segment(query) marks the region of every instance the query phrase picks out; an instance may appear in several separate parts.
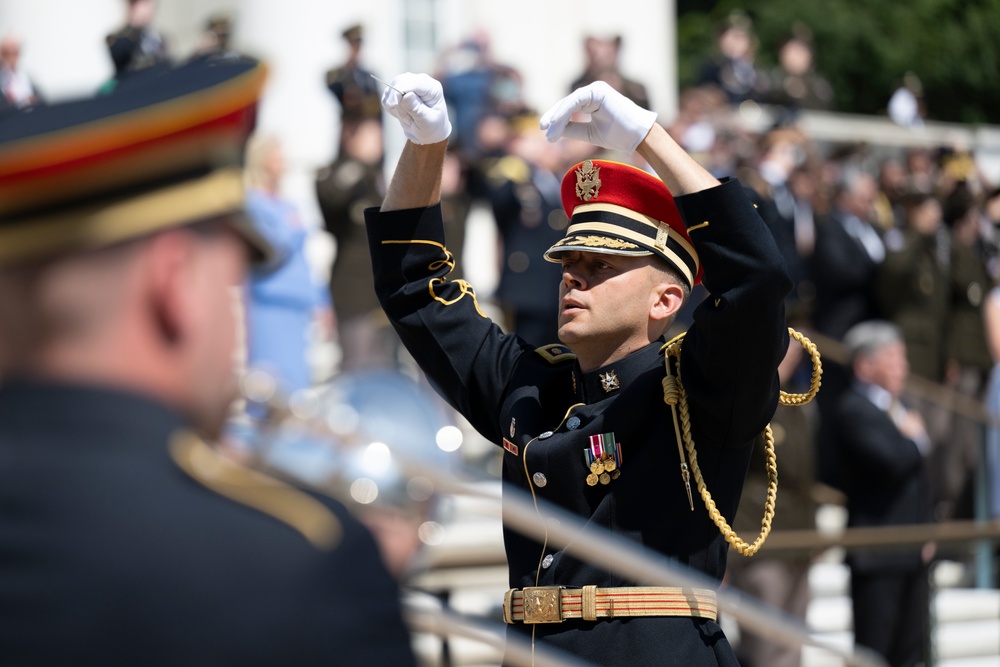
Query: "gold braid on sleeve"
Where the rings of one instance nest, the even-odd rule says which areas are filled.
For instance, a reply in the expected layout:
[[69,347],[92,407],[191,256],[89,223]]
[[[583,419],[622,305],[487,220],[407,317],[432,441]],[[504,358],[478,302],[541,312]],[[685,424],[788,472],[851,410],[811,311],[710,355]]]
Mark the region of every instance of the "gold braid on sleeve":
[[[664,344],[666,374],[662,381],[665,403],[671,407],[680,460],[681,474],[687,491],[690,509],[694,510],[690,482],[692,474],[698,491],[710,516],[728,543],[744,556],[752,556],[760,549],[770,532],[774,515],[778,480],[773,434],[769,423],[763,430],[768,486],[760,534],[752,544],[741,539],[730,526],[717,507],[708,490],[699,466],[691,429],[687,395],[681,380],[679,360],[683,333]],[[796,330],[788,328],[789,335],[800,343],[810,355],[813,367],[809,390],[802,394],[791,394],[780,390],[779,404],[789,406],[801,406],[811,401],[817,394],[821,385],[822,365],[818,349],[808,338]]]

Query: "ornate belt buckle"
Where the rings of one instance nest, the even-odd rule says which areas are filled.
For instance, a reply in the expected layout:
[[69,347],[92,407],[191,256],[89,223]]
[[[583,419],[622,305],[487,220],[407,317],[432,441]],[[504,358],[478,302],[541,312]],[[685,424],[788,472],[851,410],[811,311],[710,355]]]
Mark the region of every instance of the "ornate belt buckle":
[[561,605],[561,587],[555,586],[548,587],[527,587],[522,590],[523,613],[523,623],[528,624],[555,623],[562,622]]

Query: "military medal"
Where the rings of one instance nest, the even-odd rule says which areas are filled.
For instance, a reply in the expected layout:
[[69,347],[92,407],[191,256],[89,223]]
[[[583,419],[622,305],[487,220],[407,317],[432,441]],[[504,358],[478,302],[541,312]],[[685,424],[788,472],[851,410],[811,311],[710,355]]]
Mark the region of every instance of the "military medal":
[[589,442],[590,446],[584,450],[584,456],[589,472],[586,478],[586,482],[590,487],[599,484],[606,485],[619,477],[621,464],[621,450],[620,443],[615,442],[614,432],[610,432],[599,435],[589,436]]

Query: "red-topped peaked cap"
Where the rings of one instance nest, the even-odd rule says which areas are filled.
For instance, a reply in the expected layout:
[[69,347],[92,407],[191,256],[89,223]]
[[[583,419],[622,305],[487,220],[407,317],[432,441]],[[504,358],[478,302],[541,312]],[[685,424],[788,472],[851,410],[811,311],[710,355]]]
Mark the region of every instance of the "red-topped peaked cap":
[[224,219],[242,236],[258,261],[266,260],[274,251],[245,215],[242,163],[245,142],[255,123],[257,102],[267,76],[263,64],[248,59],[235,61],[199,60],[176,67],[146,69],[122,80],[110,94],[0,114],[0,265],[43,259],[56,253],[98,248],[166,229],[213,219]]
[[623,255],[654,255],[662,259],[685,279],[690,288],[701,282],[702,271],[697,253],[692,244],[683,220],[669,191],[660,179],[638,168],[623,163],[601,160],[586,160],[569,169],[561,182],[561,197],[564,210],[570,220],[566,236],[546,251],[545,260],[559,263],[561,252],[576,251]]

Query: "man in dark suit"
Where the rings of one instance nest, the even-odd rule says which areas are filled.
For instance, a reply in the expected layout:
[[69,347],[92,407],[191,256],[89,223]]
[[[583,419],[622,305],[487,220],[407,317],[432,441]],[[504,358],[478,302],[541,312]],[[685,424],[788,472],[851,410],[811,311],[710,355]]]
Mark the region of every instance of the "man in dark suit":
[[250,259],[263,262],[272,252],[245,216],[240,157],[264,80],[264,67],[254,62],[234,61],[136,72],[107,95],[9,114],[0,123],[0,486],[0,663],[7,665],[409,665],[415,663],[399,608],[398,589],[380,560],[373,537],[339,503],[238,465],[207,443],[218,438],[235,392],[233,360],[239,325],[237,299]]
[[[833,210],[818,221],[812,263],[812,272],[815,288],[815,305],[812,311],[814,328],[823,335],[839,342],[851,326],[877,315],[873,284],[876,270],[885,257],[885,248],[880,235],[873,224],[877,184],[873,177],[863,173],[849,175],[839,184]],[[831,440],[828,425],[839,396],[849,384],[850,369],[828,358],[824,368],[823,389],[817,400],[821,425],[817,444],[818,480],[836,488],[842,488],[842,462]]]
[[813,269],[816,288],[816,306],[814,312],[814,325],[821,334],[840,340],[851,326],[876,315],[872,282],[877,266],[885,259],[885,249],[880,235],[873,223],[874,203],[877,192],[877,183],[870,175],[859,173],[844,180],[838,188],[833,209],[830,214],[819,221],[813,259]]
[[[924,461],[931,445],[919,413],[903,406],[899,401],[909,371],[904,340],[898,328],[889,322],[874,320],[855,325],[844,338],[850,352],[853,383],[840,397],[833,426],[837,445],[845,459],[845,491],[848,499],[849,527],[864,527],[922,523],[931,521],[931,495]],[[925,656],[926,620],[928,600],[927,567],[932,547],[856,550],[849,553],[855,641],[880,653],[895,667],[922,665]]]

